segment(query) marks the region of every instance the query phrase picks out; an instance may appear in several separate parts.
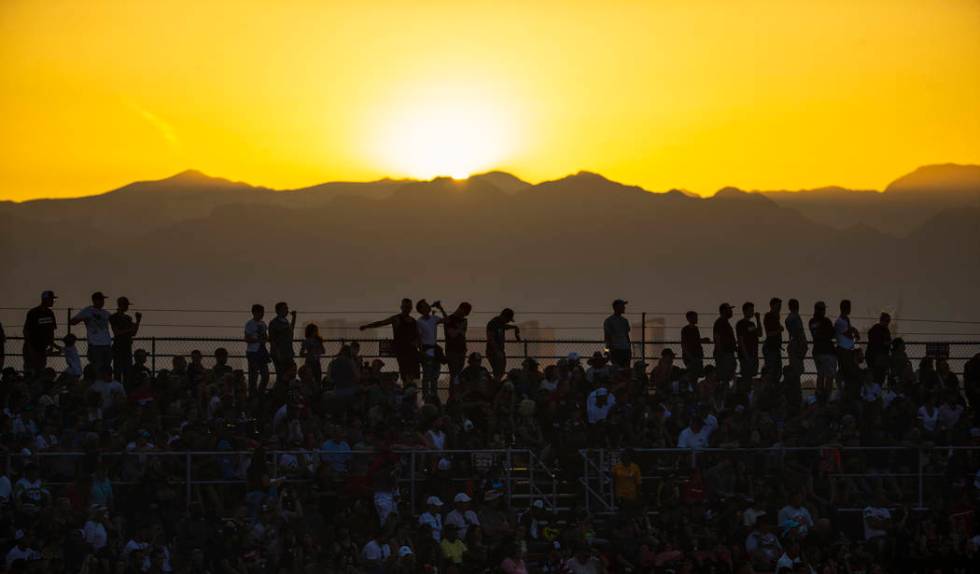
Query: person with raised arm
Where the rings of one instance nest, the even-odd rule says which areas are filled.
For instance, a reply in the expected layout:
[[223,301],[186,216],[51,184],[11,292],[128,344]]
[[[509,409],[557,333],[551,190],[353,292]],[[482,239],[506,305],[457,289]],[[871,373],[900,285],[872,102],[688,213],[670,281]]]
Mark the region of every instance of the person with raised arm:
[[401,300],[400,313],[382,320],[360,326],[361,331],[391,325],[393,332],[393,349],[397,362],[402,383],[406,385],[419,379],[419,334],[416,319],[411,316],[412,308],[412,299],[405,298]]

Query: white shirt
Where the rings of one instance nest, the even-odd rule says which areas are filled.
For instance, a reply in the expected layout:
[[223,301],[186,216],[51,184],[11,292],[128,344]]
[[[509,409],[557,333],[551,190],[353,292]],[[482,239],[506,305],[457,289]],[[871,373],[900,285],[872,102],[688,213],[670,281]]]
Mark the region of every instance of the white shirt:
[[101,395],[102,399],[101,407],[107,409],[113,406],[113,392],[119,392],[124,398],[126,395],[124,387],[117,381],[106,381],[99,379],[92,383],[89,390],[97,392]]
[[923,427],[926,431],[933,432],[936,430],[939,418],[939,409],[935,407],[930,414],[925,404],[917,410],[917,416]]
[[428,347],[424,352],[427,356],[433,357],[435,353],[433,348],[437,342],[437,326],[439,322],[438,318],[431,314],[427,317],[418,317],[416,320],[417,329],[419,334],[421,344],[423,348]]
[[677,448],[702,448],[707,447],[711,432],[707,426],[702,426],[701,431],[695,432],[689,427],[683,429],[679,435]]
[[391,547],[387,544],[382,545],[372,538],[362,549],[362,558],[367,561],[383,561],[387,559],[391,556]]
[[112,340],[109,329],[109,322],[110,314],[107,310],[97,308],[93,306],[88,306],[77,313],[73,319],[83,321],[86,327],[88,345],[93,346],[111,346]]
[[863,513],[864,531],[865,539],[870,540],[874,538],[886,535],[886,531],[874,528],[869,525],[869,519],[882,519],[887,520],[891,518],[890,511],[886,508],[882,508],[869,506],[864,509]]
[[81,377],[83,373],[79,354],[77,348],[74,345],[70,346],[64,346],[63,353],[66,363],[65,374],[76,377]]
[[18,545],[14,545],[7,554],[5,560],[8,571],[16,560],[33,561],[39,560],[43,557],[38,551],[28,548],[21,549]]
[[97,551],[105,547],[108,543],[108,535],[106,529],[102,523],[89,520],[85,523],[83,532],[85,542],[92,546],[93,549]]
[[867,402],[874,402],[882,393],[881,385],[875,382],[865,383],[861,388],[861,399]]
[[[265,322],[260,320],[250,319],[245,325],[244,332],[246,337],[252,336],[262,340],[263,341],[267,339],[268,328]],[[264,342],[257,341],[255,342],[248,342],[246,348],[246,352],[257,352],[264,347]]]
[[443,527],[442,516],[438,514],[434,514],[429,512],[426,512],[419,516],[419,525],[426,524],[431,527],[433,539],[437,542],[441,542],[441,532]]
[[[593,424],[605,420],[611,410],[615,405],[616,401],[615,396],[609,392],[605,387],[600,387],[590,393],[587,399],[587,409],[588,423]],[[600,392],[606,393],[606,403],[600,406],[597,400]]]
[[855,340],[846,334],[851,325],[848,319],[842,316],[839,316],[834,323],[836,338],[838,347],[848,350],[853,350],[855,346]]
[[445,525],[453,525],[457,527],[460,539],[465,539],[467,531],[470,526],[480,526],[480,522],[476,513],[472,510],[467,510],[464,512],[455,509],[446,516],[445,521]]

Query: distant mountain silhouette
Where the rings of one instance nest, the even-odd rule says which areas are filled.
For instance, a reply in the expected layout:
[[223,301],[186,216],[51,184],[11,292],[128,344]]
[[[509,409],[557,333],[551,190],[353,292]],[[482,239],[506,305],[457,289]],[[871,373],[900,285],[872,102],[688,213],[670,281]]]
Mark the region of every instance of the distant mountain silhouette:
[[883,192],[868,190],[851,190],[833,186],[810,190],[792,191],[766,191],[760,192],[779,204],[799,211],[814,221],[837,228],[845,228],[863,224],[896,236],[908,235],[943,210],[965,207],[980,207],[980,166],[946,164],[921,167],[889,184]]
[[[754,193],[726,187],[711,198],[693,198],[678,190],[655,194],[586,171],[533,186],[501,171],[482,174],[460,181],[448,178],[329,183],[297,190],[277,191],[188,171],[164,180],[134,183],[98,196],[76,199],[0,203],[0,295],[8,305],[32,305],[41,289],[56,288],[68,302],[81,303],[95,288],[132,296],[142,305],[229,307],[285,299],[300,308],[394,307],[401,296],[468,299],[484,309],[502,306],[605,310],[612,296],[627,296],[637,309],[712,309],[720,300],[762,302],[774,294],[799,297],[808,306],[817,297],[832,301],[848,295],[864,313],[888,307],[904,297],[906,313],[947,316],[980,313],[973,300],[980,286],[980,211],[960,203],[928,182],[952,181],[959,197],[970,194],[969,178],[943,166],[941,178],[920,170],[896,181],[902,191],[854,192],[838,189]],[[910,206],[930,211],[908,225]],[[906,219],[898,234],[890,217]],[[943,200],[924,199],[934,193]]]

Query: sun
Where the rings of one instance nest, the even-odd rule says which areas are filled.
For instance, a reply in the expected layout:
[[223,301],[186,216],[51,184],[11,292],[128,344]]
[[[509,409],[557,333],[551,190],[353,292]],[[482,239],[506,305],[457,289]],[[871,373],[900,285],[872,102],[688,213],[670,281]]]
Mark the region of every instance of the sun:
[[446,94],[434,96],[404,100],[389,106],[385,118],[379,126],[376,148],[386,169],[412,177],[426,179],[441,176],[463,179],[474,173],[495,168],[514,151],[515,119],[503,103],[486,97],[476,97],[472,94]]

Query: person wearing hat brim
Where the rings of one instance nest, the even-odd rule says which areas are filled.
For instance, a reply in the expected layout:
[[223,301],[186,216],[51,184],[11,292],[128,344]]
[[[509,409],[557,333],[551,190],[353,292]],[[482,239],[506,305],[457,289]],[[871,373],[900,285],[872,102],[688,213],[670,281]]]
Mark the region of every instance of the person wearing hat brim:
[[431,529],[432,536],[437,544],[441,541],[443,525],[443,519],[440,510],[443,505],[442,501],[436,496],[429,496],[426,501],[427,510],[420,515],[418,521],[419,525],[428,525]]
[[456,527],[459,533],[459,537],[465,540],[469,527],[473,526],[480,527],[480,521],[476,512],[469,508],[471,498],[465,493],[460,492],[454,498],[454,509],[446,515],[445,520],[446,527],[451,525]]
[[81,323],[85,324],[87,336],[87,355],[89,363],[98,374],[106,366],[111,366],[112,360],[112,340],[109,329],[110,314],[104,307],[107,296],[100,291],[96,291],[91,297],[92,305],[85,307],[69,320],[71,326]]
[[613,314],[606,318],[603,325],[605,347],[609,350],[610,361],[619,368],[626,368],[629,364],[631,358],[630,323],[624,316],[627,301],[617,298],[612,304]]
[[26,315],[23,325],[23,350],[24,372],[30,377],[46,369],[48,355],[60,349],[55,343],[55,334],[57,327],[57,321],[52,310],[56,297],[53,291],[46,290],[41,293],[41,300],[39,305],[30,309]]

